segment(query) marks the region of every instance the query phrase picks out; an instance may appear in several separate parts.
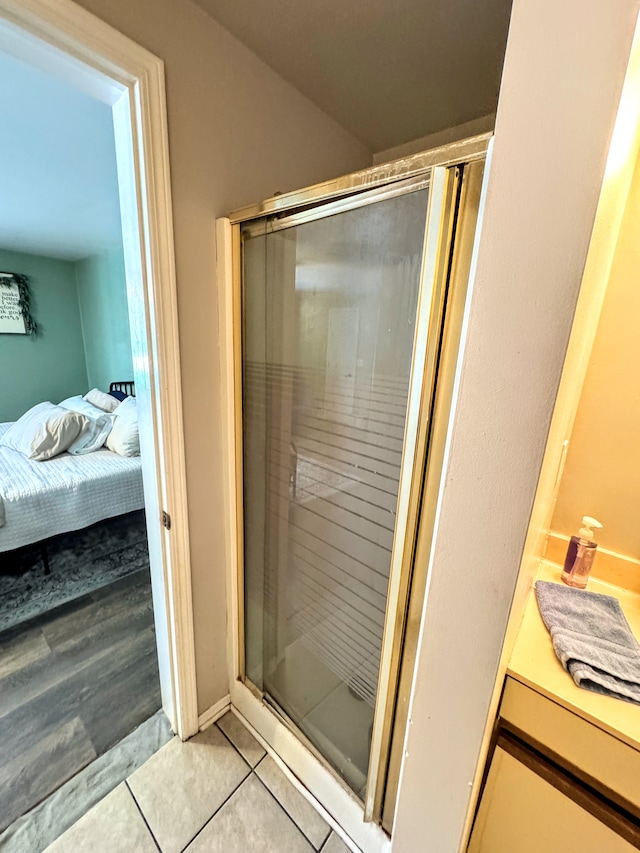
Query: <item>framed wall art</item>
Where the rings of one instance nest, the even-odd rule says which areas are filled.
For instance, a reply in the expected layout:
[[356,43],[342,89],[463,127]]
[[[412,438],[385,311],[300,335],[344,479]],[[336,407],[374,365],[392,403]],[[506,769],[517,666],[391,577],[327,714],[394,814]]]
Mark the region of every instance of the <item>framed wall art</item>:
[[30,295],[28,277],[17,273],[0,272],[0,334],[13,334],[36,335],[37,327],[30,311]]

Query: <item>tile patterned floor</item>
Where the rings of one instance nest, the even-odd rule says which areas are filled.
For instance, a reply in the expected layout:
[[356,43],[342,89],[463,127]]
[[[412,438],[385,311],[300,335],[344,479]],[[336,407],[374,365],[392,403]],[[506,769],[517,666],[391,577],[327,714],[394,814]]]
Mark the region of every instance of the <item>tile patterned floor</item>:
[[285,776],[274,761],[230,711],[217,723],[184,744],[175,737],[46,849],[46,853],[197,853],[348,853],[348,847]]

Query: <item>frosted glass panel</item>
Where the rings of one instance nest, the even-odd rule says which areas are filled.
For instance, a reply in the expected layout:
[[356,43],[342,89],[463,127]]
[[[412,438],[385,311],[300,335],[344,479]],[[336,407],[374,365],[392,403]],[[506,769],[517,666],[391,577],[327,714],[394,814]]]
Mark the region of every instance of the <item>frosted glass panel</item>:
[[243,351],[245,646],[247,678],[271,697],[360,796],[366,781],[390,567],[428,195],[425,189],[282,230],[255,236],[255,225],[243,235]]

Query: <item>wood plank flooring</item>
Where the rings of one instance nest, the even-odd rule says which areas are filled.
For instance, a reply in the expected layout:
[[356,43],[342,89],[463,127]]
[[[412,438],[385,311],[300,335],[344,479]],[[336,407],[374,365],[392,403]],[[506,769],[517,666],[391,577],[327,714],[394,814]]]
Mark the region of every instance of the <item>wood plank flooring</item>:
[[0,635],[0,831],[55,790],[69,778],[106,751],[161,707],[149,572],[142,570]]

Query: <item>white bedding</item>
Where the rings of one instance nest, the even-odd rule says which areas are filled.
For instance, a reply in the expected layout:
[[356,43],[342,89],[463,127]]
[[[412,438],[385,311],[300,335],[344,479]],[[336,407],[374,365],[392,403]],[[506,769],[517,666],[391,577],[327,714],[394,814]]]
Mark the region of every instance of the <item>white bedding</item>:
[[[81,529],[98,521],[142,508],[144,504],[141,461],[140,457],[121,457],[105,448],[79,457],[64,453],[45,462],[36,462],[9,448],[0,446],[0,552],[37,542],[60,533]],[[0,422],[0,437],[12,424]]]

